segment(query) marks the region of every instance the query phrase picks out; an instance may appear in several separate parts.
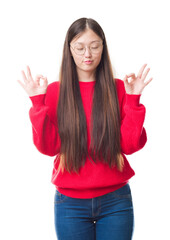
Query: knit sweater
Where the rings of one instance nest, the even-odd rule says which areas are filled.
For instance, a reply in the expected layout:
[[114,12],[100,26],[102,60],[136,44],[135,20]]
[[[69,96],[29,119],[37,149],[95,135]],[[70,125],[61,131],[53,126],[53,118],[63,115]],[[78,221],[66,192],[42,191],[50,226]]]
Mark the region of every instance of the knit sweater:
[[[118,96],[121,120],[121,151],[124,158],[124,164],[123,171],[119,171],[116,167],[110,169],[109,165],[101,161],[93,161],[87,157],[84,166],[81,167],[78,174],[75,172],[68,173],[65,169],[64,172],[58,170],[60,155],[60,145],[61,147],[60,137],[58,133],[56,110],[59,97],[59,92],[60,82],[54,82],[48,85],[46,94],[37,95],[30,98],[33,104],[29,112],[30,118],[32,125],[33,137],[33,141],[37,149],[43,154],[50,156],[55,156],[51,180],[59,192],[69,197],[78,198],[92,198],[100,196],[116,190],[124,186],[135,173],[131,167],[125,155],[131,154],[143,148],[147,140],[146,132],[143,126],[145,117],[145,109],[144,105],[140,104],[140,95],[134,95],[126,94],[123,81],[116,78],[116,84]],[[87,125],[87,145],[90,146],[90,119],[92,111],[92,100],[94,91],[95,81],[91,82],[79,82],[80,89]]]

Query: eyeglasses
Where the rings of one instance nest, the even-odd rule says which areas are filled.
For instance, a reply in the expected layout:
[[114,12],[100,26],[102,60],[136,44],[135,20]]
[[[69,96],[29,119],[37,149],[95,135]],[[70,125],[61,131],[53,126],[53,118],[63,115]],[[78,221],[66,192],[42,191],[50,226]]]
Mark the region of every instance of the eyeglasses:
[[[92,54],[96,54],[100,53],[103,45],[103,43],[98,41],[96,41],[94,42],[89,45],[89,49]],[[86,48],[83,44],[77,43],[73,48],[70,44],[71,47],[77,55],[84,55],[86,50]]]

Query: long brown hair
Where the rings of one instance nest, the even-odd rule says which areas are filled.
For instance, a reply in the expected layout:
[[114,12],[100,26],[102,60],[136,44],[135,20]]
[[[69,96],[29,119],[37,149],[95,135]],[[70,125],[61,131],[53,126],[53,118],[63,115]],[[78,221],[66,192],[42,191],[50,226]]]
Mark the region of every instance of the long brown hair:
[[[120,139],[120,119],[119,106],[116,88],[116,84],[114,79],[109,55],[105,35],[101,27],[95,20],[87,18],[82,18],[75,21],[70,27],[66,35],[63,52],[62,62],[60,72],[60,91],[57,109],[58,132],[61,140],[60,159],[60,163],[59,167],[64,171],[64,167],[69,172],[73,171],[78,173],[80,167],[84,165],[87,156],[92,158],[95,163],[97,159],[104,162],[108,163],[111,168],[116,166],[121,171],[123,167],[123,158],[121,154]],[[94,91],[92,113],[91,141],[89,153],[87,147],[87,132],[86,119],[83,106],[80,92],[78,76],[75,64],[70,51],[70,42],[79,34],[83,33],[87,28],[87,27],[94,31],[103,41],[103,50],[101,60],[96,70],[96,79]]]

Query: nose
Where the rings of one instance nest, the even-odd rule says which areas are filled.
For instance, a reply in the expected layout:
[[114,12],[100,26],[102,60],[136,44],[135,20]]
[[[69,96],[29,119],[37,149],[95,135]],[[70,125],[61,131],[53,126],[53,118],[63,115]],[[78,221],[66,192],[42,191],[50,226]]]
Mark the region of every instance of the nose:
[[91,52],[89,47],[86,46],[85,53],[85,57],[90,57],[91,56]]

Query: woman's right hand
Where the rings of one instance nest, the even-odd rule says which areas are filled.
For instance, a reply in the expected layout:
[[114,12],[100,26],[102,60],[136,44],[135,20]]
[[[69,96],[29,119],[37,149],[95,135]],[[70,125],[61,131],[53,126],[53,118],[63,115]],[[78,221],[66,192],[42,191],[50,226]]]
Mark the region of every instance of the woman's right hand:
[[[27,78],[25,72],[23,71],[21,71],[23,78],[24,84],[22,81],[18,80],[18,81],[20,84],[24,89],[30,97],[42,94],[45,94],[47,90],[48,83],[47,78],[42,75],[37,75],[35,79],[36,80],[33,80],[29,66],[27,66]],[[40,84],[40,79],[44,80],[43,81],[43,84]]]

